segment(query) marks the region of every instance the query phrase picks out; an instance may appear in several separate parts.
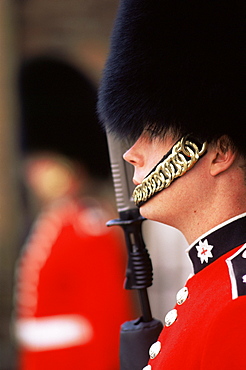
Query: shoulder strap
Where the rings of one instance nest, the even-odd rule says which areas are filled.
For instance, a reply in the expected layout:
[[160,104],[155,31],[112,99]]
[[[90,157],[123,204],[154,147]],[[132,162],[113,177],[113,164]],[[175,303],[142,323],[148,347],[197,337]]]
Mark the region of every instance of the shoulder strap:
[[232,298],[234,299],[240,296],[246,295],[246,242],[237,252],[226,260],[229,269],[229,273],[231,281],[232,287]]

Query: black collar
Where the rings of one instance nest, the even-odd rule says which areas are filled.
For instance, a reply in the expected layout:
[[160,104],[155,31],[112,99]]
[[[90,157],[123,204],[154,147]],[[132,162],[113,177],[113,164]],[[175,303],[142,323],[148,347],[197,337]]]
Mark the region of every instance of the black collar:
[[193,265],[194,273],[196,273],[200,271],[220,257],[234,248],[243,244],[246,242],[246,214],[243,214],[233,218],[213,229],[209,232],[205,234],[193,243],[188,253]]

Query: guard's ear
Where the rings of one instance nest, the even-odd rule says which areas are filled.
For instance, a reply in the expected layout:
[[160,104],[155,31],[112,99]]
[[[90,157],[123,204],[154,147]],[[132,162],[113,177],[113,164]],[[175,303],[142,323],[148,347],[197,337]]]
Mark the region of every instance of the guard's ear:
[[230,139],[226,136],[223,136],[219,138],[214,146],[213,153],[214,151],[214,157],[212,160],[210,169],[210,173],[213,177],[227,170],[234,162],[237,156],[235,148],[233,144]]

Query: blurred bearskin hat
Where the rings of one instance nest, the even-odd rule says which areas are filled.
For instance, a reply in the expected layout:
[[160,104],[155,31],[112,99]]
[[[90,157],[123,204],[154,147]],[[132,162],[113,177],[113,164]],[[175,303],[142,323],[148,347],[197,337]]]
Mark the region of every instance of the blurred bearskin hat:
[[91,175],[98,178],[106,178],[110,173],[110,168],[106,138],[105,134],[99,124],[96,112],[96,101],[97,97],[96,88],[82,72],[66,62],[57,58],[42,56],[24,62],[20,69],[19,80],[19,87],[21,112],[22,148],[24,153],[43,152],[53,152],[64,155],[69,159],[74,160],[85,165]]
[[136,139],[146,127],[157,133],[170,127],[180,128],[183,134],[192,133],[204,140],[217,137],[223,134],[229,134],[238,147],[246,153],[245,134],[245,16],[246,1],[242,0],[231,0],[225,1],[209,0],[121,0],[118,13],[112,35],[110,52],[103,75],[99,91],[98,110],[100,120],[107,129],[120,137],[131,137]]

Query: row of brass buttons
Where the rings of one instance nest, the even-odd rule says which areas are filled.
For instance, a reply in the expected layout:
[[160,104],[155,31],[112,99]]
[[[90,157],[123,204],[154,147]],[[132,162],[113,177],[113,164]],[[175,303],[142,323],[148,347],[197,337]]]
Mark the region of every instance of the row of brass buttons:
[[[180,289],[176,296],[176,301],[178,305],[182,305],[187,299],[189,295],[188,289],[189,288],[185,287],[181,289]],[[169,327],[170,326],[175,322],[178,316],[178,311],[175,309],[170,310],[165,317],[165,326]],[[151,346],[149,351],[150,359],[153,359],[160,353],[161,349],[161,343],[162,342],[158,341]],[[144,370],[151,370],[151,366],[147,364],[147,366],[142,369]]]

